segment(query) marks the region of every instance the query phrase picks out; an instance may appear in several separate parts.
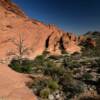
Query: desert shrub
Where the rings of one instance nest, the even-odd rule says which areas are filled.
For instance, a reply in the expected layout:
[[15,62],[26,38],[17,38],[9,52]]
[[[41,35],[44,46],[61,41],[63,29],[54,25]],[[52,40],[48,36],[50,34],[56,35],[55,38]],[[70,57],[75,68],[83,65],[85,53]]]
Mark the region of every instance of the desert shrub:
[[44,79],[42,80],[38,80],[37,82],[33,82],[32,86],[30,87],[32,88],[34,93],[39,96],[43,98],[47,98],[49,94],[57,90],[58,88],[59,90],[59,86],[58,82],[55,81],[51,79]]
[[84,83],[80,81],[76,81],[76,84],[73,85],[73,90],[74,94],[79,94],[83,92],[84,92]]
[[60,52],[63,54],[69,55],[67,51],[63,50]]
[[60,77],[62,76],[65,71],[63,67],[61,68],[62,67],[58,67],[52,66],[54,67],[48,67],[45,69],[45,73],[43,74],[50,76],[55,80],[59,81]]
[[62,84],[64,86],[68,85],[73,83],[73,75],[71,71],[65,71],[67,72],[63,73],[63,75],[60,80],[60,84]]
[[50,93],[50,89],[48,88],[44,88],[44,89],[40,91],[40,97],[43,98],[48,98],[48,97]]
[[44,89],[46,86],[47,82],[48,81],[44,79],[42,80],[38,80],[34,82],[33,83],[30,87],[31,89],[32,87],[33,92],[37,95],[39,96],[40,95],[40,91]]
[[57,90],[59,87],[58,83],[57,82],[53,80],[49,80],[48,83],[48,87],[53,91]]
[[77,52],[73,52],[75,53],[71,54],[71,59],[80,59],[81,57],[81,53]]
[[71,68],[69,69],[77,68],[81,67],[81,63],[80,63],[77,61],[73,61],[69,59],[70,60],[64,60],[63,65],[64,63],[65,68]]
[[[45,56],[43,55],[39,55],[41,56],[38,56],[34,59],[33,64],[33,71],[32,69],[33,73],[41,73],[46,75],[50,75],[51,76],[55,74],[60,73],[62,72],[63,68],[58,68],[58,66],[53,60],[54,59],[56,58],[45,58]],[[54,55],[53,57],[55,57]],[[57,73],[54,73],[55,72]],[[52,59],[52,60],[51,60],[51,59]]]
[[48,57],[50,58],[48,59],[56,60],[58,60],[63,57],[60,55],[52,55]]
[[14,59],[10,62],[9,67],[10,67],[16,71],[19,72],[21,72],[21,66],[19,61]]
[[75,95],[79,95],[80,93],[84,92],[84,87],[82,83],[80,81],[80,83],[76,81],[76,82],[71,83],[73,84],[68,84],[64,85],[64,88],[63,86],[64,91],[67,96],[67,98],[71,98],[75,96]]
[[10,67],[14,70],[18,72],[25,73],[31,73],[33,65],[32,67],[32,65],[33,61],[27,59],[23,59],[21,64],[19,59],[12,59],[12,60],[9,65],[9,67]]
[[46,60],[43,61],[43,63],[41,63],[37,60],[38,61],[34,60],[34,65],[33,63],[34,69],[33,71],[36,73],[41,72],[39,73],[46,74],[44,73],[49,74],[50,73],[49,70],[50,69],[57,66],[56,65],[53,61],[50,61],[46,59]]
[[72,68],[78,68],[82,65],[80,63],[76,61],[73,61],[69,63],[69,67]]
[[72,98],[74,96],[79,94],[83,92],[84,88],[83,87],[83,83],[76,81],[73,77],[72,71],[71,73],[70,71],[65,73],[60,81],[60,83],[62,86],[63,90],[65,93],[67,97],[68,98]]
[[44,55],[40,55],[36,57],[33,62],[33,68],[32,72],[35,73],[44,73],[44,68],[46,67],[46,63],[45,56]]
[[[50,93],[51,95],[54,91],[58,90],[62,90],[65,93],[67,98],[70,98],[81,93],[82,91],[83,93],[83,87],[82,83],[78,81],[75,78],[74,80],[73,69],[76,68],[77,68],[81,66],[80,63],[76,62],[77,61],[72,61],[69,57],[59,56],[60,57],[54,56],[49,56],[49,58],[45,58],[44,54],[43,56],[40,56],[36,57],[34,61],[33,62],[33,71],[35,67],[35,71],[41,70],[42,74],[50,79],[44,79],[46,80],[42,79],[37,81],[37,82],[35,81],[32,85],[32,87],[31,87],[36,95],[43,98],[47,98]],[[60,62],[62,63],[60,65],[55,61],[57,60],[58,62],[60,58],[61,61],[63,61],[63,58],[66,62],[67,69],[63,63],[65,62]]]
[[[97,34],[92,36],[93,35],[89,36],[89,37],[93,38],[96,42],[96,46],[93,48],[94,47],[90,48],[88,47],[91,47],[87,45],[87,48],[83,49],[82,55],[85,56],[92,57],[96,57],[94,56],[99,57],[100,57],[100,34],[99,36],[100,33]],[[85,43],[85,45],[86,45],[86,44]]]
[[45,60],[45,56],[44,55],[40,55],[38,56],[34,59],[34,62],[37,64],[43,65]]
[[83,80],[92,80],[93,76],[92,75],[88,73],[84,73],[82,77]]

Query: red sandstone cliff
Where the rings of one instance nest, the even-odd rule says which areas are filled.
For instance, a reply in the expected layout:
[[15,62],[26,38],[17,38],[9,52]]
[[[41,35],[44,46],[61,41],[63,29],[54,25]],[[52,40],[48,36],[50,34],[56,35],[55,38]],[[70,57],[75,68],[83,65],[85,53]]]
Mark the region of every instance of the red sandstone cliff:
[[46,49],[50,52],[54,54],[60,54],[61,52],[61,48],[60,50],[61,44],[64,48],[64,50],[69,52],[70,53],[76,52],[80,52],[80,47],[78,45],[78,40],[77,36],[74,35],[69,33],[65,33],[61,30],[55,26],[53,25],[46,25],[43,23],[39,21],[30,19],[26,16],[25,15],[16,5],[10,2],[10,0],[1,0],[0,3],[0,47],[1,45],[0,54],[0,58],[2,58],[2,59],[7,57],[7,52],[12,51],[14,50],[15,46],[9,40],[12,38],[18,39],[18,33],[23,34],[23,38],[25,39],[25,43],[30,49],[30,51],[28,57],[30,57],[32,58],[37,55],[40,54]]
[[[50,53],[55,54],[61,54],[62,50],[62,48],[67,52],[71,53],[76,52],[80,52],[81,48],[77,45],[82,41],[83,41],[87,40],[85,38],[81,36],[79,37],[71,33],[66,33],[64,32],[60,29],[53,25],[47,25],[39,21],[33,19],[29,19],[18,7],[9,0],[1,0],[0,3],[0,47],[1,45],[0,54],[0,58],[2,58],[2,59],[7,57],[7,52],[8,52],[12,51],[17,52],[14,50],[15,46],[11,41],[8,41],[12,39],[12,38],[18,40],[16,39],[20,39],[19,38],[18,34],[22,34],[24,41],[25,39],[25,44],[26,44],[28,48],[30,48],[28,57],[30,57],[32,58],[39,54],[41,54],[44,50],[48,50]],[[91,42],[92,44],[92,39]]]

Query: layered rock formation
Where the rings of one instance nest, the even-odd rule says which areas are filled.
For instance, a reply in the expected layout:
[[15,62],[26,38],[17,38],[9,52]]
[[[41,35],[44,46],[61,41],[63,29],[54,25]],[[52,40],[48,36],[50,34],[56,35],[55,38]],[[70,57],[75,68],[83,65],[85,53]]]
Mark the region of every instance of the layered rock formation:
[[0,47],[1,45],[0,54],[0,59],[3,58],[7,58],[7,53],[11,51],[16,52],[18,52],[15,50],[16,46],[9,40],[14,39],[18,41],[19,37],[18,33],[19,34],[22,34],[22,36],[25,42],[25,45],[29,48],[30,48],[28,57],[34,58],[36,55],[41,54],[44,50],[48,50],[51,54],[61,54],[62,50],[63,50],[70,53],[76,52],[80,52],[81,48],[77,45],[82,41],[86,39],[79,37],[71,33],[66,33],[64,32],[60,29],[53,25],[47,25],[39,21],[33,19],[29,19],[24,13],[23,11],[22,11],[14,4],[9,0],[0,0]]
[[78,45],[78,40],[77,36],[74,35],[69,33],[66,33],[61,30],[55,26],[53,25],[47,25],[39,21],[33,19],[29,19],[16,5],[10,2],[10,0],[1,0],[0,3],[0,47],[1,45],[0,54],[0,59],[7,58],[7,52],[14,51],[15,51],[14,49],[16,46],[8,40],[15,39],[19,39],[19,38],[18,34],[22,34],[25,41],[26,46],[30,48],[29,55],[27,56],[32,58],[37,55],[42,53],[45,49],[54,54],[60,54],[62,50],[61,48],[63,47],[64,50],[69,52],[71,53],[75,52],[79,52],[80,51],[80,47]]
[[0,6],[4,7],[5,9],[14,13],[20,16],[25,17],[26,17],[24,13],[25,12],[20,11],[22,10],[18,8],[15,4],[10,1],[12,0],[0,0]]

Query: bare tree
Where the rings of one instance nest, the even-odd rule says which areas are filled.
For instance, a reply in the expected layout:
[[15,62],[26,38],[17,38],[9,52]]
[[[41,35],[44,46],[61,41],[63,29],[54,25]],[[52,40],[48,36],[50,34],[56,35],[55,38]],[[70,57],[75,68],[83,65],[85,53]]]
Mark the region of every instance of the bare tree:
[[14,38],[11,38],[10,41],[12,43],[16,46],[16,51],[9,51],[7,55],[11,56],[12,55],[16,56],[20,61],[21,64],[22,62],[22,60],[25,55],[28,55],[30,49],[28,49],[30,48],[25,45],[25,39],[24,41],[23,37],[21,33],[19,34],[18,35],[18,39]]

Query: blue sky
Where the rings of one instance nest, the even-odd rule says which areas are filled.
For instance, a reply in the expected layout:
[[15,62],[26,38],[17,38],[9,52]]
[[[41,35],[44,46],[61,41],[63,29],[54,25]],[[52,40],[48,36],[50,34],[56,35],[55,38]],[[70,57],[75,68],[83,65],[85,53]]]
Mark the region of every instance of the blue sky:
[[85,33],[89,31],[96,31],[94,30],[100,31],[100,0],[11,0],[21,7],[25,13],[31,18],[33,18],[44,22],[45,23],[54,24],[61,28],[62,29],[67,32],[73,32],[79,34]]

